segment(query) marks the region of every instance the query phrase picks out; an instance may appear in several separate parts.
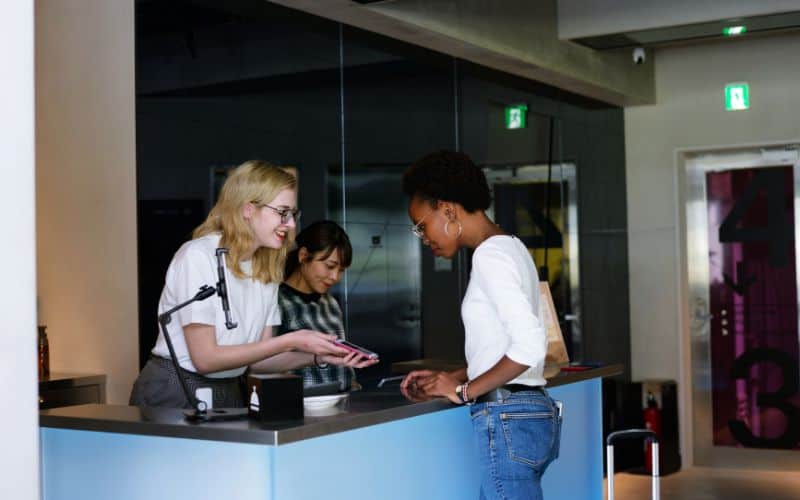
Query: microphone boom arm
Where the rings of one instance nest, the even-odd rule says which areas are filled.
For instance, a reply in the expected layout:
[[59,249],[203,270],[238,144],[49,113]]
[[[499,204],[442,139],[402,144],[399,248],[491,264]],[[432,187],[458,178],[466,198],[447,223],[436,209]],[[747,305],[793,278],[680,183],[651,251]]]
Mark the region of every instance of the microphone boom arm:
[[168,331],[167,326],[171,321],[173,313],[194,302],[207,299],[216,293],[220,296],[226,319],[226,326],[229,330],[234,328],[238,325],[232,321],[229,306],[224,271],[224,254],[228,252],[227,248],[218,248],[216,252],[219,281],[216,288],[208,285],[201,286],[198,292],[190,299],[158,315],[158,321],[165,339],[176,374],[184,394],[193,409],[184,412],[186,419],[192,422],[206,422],[236,420],[248,417],[248,408],[216,408],[209,410],[206,402],[199,400],[190,390],[183,376],[183,370],[180,366]]
[[205,414],[207,407],[206,403],[198,399],[189,389],[181,373],[182,370],[178,362],[172,342],[166,326],[171,322],[171,314],[194,302],[204,300],[211,296],[216,292],[216,288],[206,285],[202,285],[195,296],[185,302],[181,303],[159,315],[158,320],[170,354],[171,360],[175,368],[178,380],[187,399],[195,411],[197,415],[201,415]]
[[231,330],[237,326],[237,323],[233,322],[230,310],[225,275],[225,259],[224,254],[228,253],[228,248],[221,247],[216,249],[218,280],[216,288],[217,293],[221,298],[223,309],[225,316],[225,322],[227,329]]

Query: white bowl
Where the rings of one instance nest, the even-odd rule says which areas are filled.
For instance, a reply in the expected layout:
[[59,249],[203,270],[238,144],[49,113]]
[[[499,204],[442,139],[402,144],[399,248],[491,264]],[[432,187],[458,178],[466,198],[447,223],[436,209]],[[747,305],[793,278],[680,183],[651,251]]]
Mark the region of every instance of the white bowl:
[[308,397],[304,397],[304,408],[311,410],[319,410],[333,407],[348,396],[348,394],[344,393],[342,394],[337,394],[320,396]]

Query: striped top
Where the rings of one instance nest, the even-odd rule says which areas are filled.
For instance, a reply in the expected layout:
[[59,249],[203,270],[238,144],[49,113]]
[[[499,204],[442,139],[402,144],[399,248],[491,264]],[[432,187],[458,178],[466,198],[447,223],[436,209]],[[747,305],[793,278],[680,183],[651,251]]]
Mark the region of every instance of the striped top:
[[[328,294],[308,293],[301,292],[283,282],[279,287],[278,300],[282,321],[277,330],[278,335],[302,329],[307,329],[330,334],[336,334],[339,338],[346,339],[343,323],[343,316],[340,306],[334,297]],[[352,368],[337,366],[330,364],[325,369],[313,365],[292,371],[303,378],[304,387],[330,382],[339,381],[341,390],[349,389],[354,379],[354,372]]]

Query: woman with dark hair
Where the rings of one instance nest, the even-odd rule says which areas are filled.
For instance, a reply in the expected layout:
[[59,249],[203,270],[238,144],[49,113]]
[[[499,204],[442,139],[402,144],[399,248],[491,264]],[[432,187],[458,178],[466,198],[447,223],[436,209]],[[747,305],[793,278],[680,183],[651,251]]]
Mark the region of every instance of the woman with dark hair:
[[469,283],[461,307],[461,315],[465,330],[466,368],[450,372],[423,370],[413,371],[402,381],[401,388],[411,399],[446,397],[453,403],[470,405],[475,439],[481,464],[481,499],[542,499],[541,477],[550,462],[557,456],[560,438],[560,405],[550,398],[544,387],[543,369],[546,352],[546,332],[539,316],[539,293],[537,270],[528,250],[515,236],[507,234],[484,213],[491,205],[490,191],[483,171],[465,154],[443,151],[424,156],[409,167],[403,176],[403,190],[409,198],[408,213],[413,225],[411,229],[438,256],[450,259],[463,247],[474,250]]
[[[328,292],[331,287],[340,281],[346,268],[350,266],[352,259],[352,249],[348,236],[342,228],[332,221],[323,220],[310,224],[295,237],[296,246],[287,257],[284,272],[284,282],[280,285],[278,297],[282,320],[277,335],[288,334],[300,330],[311,330],[334,335],[341,339],[345,339],[343,316],[338,303]],[[343,357],[296,352],[280,354],[260,363],[260,367],[274,371],[293,370],[303,377],[304,387],[331,382],[339,382],[339,390],[349,390],[354,382],[353,368],[363,368],[378,362],[357,353],[351,353]]]

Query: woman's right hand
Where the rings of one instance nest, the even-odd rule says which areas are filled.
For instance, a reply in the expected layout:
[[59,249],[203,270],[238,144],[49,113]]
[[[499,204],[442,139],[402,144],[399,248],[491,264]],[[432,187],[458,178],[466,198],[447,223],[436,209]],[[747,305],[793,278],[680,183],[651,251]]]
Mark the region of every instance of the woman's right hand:
[[408,399],[414,402],[419,402],[433,399],[422,391],[420,387],[424,381],[426,381],[435,376],[437,372],[430,370],[416,370],[409,373],[403,380],[400,385],[401,393]]
[[416,370],[407,374],[401,383],[400,387],[404,389],[408,389],[412,388],[421,383],[422,380],[427,379],[435,375],[437,372],[430,370]]
[[344,357],[350,352],[333,342],[338,336],[331,334],[325,334],[310,330],[298,330],[285,335],[291,336],[291,345],[296,350],[318,355],[320,356],[329,355],[339,357]]

